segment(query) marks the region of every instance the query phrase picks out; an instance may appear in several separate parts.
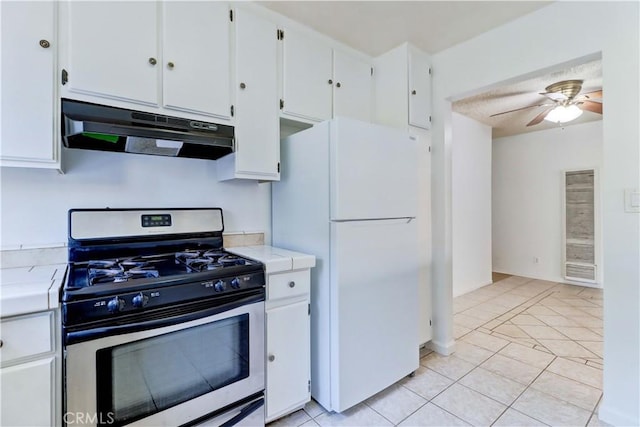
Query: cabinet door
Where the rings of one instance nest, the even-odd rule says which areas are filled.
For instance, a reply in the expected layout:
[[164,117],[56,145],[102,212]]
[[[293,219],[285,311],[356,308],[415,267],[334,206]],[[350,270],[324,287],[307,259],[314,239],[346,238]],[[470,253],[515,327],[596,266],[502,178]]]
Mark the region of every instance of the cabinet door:
[[414,49],[409,49],[409,97],[409,125],[420,127],[426,129],[430,129],[431,103],[431,86],[430,63],[429,59],[426,54],[419,52]]
[[373,102],[372,91],[372,71],[371,64],[338,51],[334,51],[334,71],[333,116],[345,116],[370,122],[372,118],[372,106]]
[[55,356],[44,359],[0,369],[0,386],[2,393],[0,417],[0,425],[7,426],[51,426],[59,424],[55,419],[55,405],[54,378]]
[[422,128],[412,127],[409,130],[410,135],[418,141],[417,159],[418,165],[418,185],[416,194],[418,209],[416,218],[418,230],[418,261],[419,275],[418,290],[419,324],[418,329],[419,339],[418,344],[422,345],[432,339],[432,327],[430,323],[432,311],[431,285],[432,257],[432,250],[431,241],[432,237],[431,220],[431,153],[429,149],[431,138],[430,132]]
[[308,305],[307,299],[294,303],[267,310],[267,373],[266,396],[267,420],[282,413],[293,407],[302,405],[309,400],[310,356],[310,341]]
[[304,118],[315,120],[326,120],[331,118],[332,76],[332,50],[330,46],[294,30],[285,29],[283,43],[283,93],[284,105],[283,112]]
[[246,10],[238,9],[236,13],[237,106],[236,147],[236,169],[238,173],[265,179],[279,179],[279,121],[277,59],[277,26],[273,23],[261,18]]
[[97,2],[72,1],[68,3],[69,62],[68,66],[70,91],[90,94],[151,105],[158,105],[158,83],[161,60],[158,56],[157,17],[157,3],[143,1],[125,2],[101,1]]
[[57,42],[55,38],[55,2],[4,2],[0,3],[1,25],[1,39],[2,79],[0,87],[1,93],[1,161],[27,161],[35,166],[55,163],[57,155],[54,120],[54,82],[55,72],[54,65]]
[[228,5],[223,2],[170,2],[163,2],[163,98],[165,107],[177,109],[226,118],[230,117],[230,18]]

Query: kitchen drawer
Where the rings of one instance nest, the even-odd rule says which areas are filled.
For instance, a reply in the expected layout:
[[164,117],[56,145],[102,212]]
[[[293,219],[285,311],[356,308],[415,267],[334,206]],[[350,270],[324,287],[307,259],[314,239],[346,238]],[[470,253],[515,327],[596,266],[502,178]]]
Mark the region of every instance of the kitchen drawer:
[[282,298],[286,298],[310,293],[310,269],[304,269],[306,270],[293,271],[277,274],[269,274],[267,281],[267,298],[270,300]]
[[53,350],[52,330],[53,312],[49,311],[26,316],[4,319],[2,321],[0,333],[0,338],[2,342],[0,349],[0,360],[2,364],[25,357],[50,352]]

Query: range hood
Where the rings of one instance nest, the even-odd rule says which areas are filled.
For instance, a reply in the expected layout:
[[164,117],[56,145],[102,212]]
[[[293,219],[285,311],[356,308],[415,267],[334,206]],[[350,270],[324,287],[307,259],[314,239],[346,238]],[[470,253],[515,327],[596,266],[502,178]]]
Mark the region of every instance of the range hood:
[[125,109],[66,99],[62,99],[62,135],[65,147],[71,148],[181,157],[209,159],[217,159],[234,151],[234,128],[230,126]]

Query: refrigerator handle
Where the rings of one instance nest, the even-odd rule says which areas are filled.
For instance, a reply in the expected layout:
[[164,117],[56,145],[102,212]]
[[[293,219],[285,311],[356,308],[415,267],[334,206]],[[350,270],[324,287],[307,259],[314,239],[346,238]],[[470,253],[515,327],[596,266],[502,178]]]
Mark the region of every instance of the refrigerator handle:
[[332,219],[331,222],[338,223],[361,222],[375,221],[379,222],[384,221],[399,221],[403,220],[409,223],[417,218],[415,217],[395,217],[393,218],[375,218],[353,219],[346,219],[338,220]]

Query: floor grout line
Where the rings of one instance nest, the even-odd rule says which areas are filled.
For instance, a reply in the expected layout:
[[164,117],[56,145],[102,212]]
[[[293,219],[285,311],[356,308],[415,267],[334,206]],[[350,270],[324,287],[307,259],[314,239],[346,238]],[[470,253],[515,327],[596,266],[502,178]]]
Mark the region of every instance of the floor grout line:
[[[546,372],[559,376],[581,386],[585,386],[600,392],[596,403],[590,413],[585,425],[588,425],[597,414],[597,409],[602,400],[602,386],[596,387],[575,378],[581,378],[581,375],[573,374],[574,378],[569,378],[565,372],[556,368],[559,373],[548,370],[557,361],[561,359],[568,363],[585,366],[595,370],[590,372],[602,371],[601,367],[593,366],[594,363],[602,366],[603,359],[589,349],[581,344],[579,340],[575,340],[555,328],[564,326],[558,325],[554,326],[538,318],[536,314],[527,312],[533,307],[540,307],[556,314],[546,316],[561,316],[568,323],[573,322],[579,326],[565,326],[584,328],[599,336],[599,340],[580,340],[586,342],[603,343],[603,336],[591,328],[601,329],[601,326],[587,326],[573,320],[573,317],[585,317],[584,322],[595,325],[597,320],[602,323],[602,319],[581,308],[585,308],[596,313],[602,309],[601,303],[583,307],[570,304],[564,300],[575,300],[579,299],[589,303],[593,300],[601,300],[595,291],[583,289],[573,294],[574,289],[565,287],[570,285],[556,283],[531,296],[518,294],[516,290],[523,288],[522,294],[528,286],[536,286],[536,279],[530,279],[516,285],[509,284],[509,288],[504,290],[499,288],[500,281],[489,284],[489,290],[472,295],[483,288],[470,292],[464,301],[471,301],[462,304],[465,308],[454,313],[454,327],[465,328],[460,331],[469,330],[454,339],[483,350],[487,353],[480,353],[481,357],[470,356],[468,360],[453,353],[455,358],[473,366],[470,370],[458,378],[451,378],[430,367],[426,361],[424,366],[421,361],[433,351],[420,355],[420,366],[441,376],[451,383],[428,399],[403,384],[398,384],[405,392],[409,391],[415,396],[425,400],[414,409],[410,409],[408,413],[396,424],[365,401],[363,405],[392,425],[398,426],[424,408],[430,403],[445,413],[464,423],[474,424],[466,420],[467,416],[463,415],[458,415],[438,405],[433,401],[457,384],[470,390],[505,407],[490,424],[493,425],[510,410],[546,425],[547,424],[513,406],[527,391],[532,390],[558,402],[578,409],[583,412],[576,412],[575,416],[586,416],[588,411],[582,406],[590,406],[586,400],[579,400],[581,407],[564,399],[570,395],[558,394],[565,397],[558,397],[534,386],[535,382]],[[526,384],[515,381],[524,388],[508,405],[478,390],[461,382],[479,368],[487,369],[480,366],[497,354],[513,361],[527,365],[540,371]],[[539,326],[552,329],[565,338],[554,338],[549,341],[568,341],[576,344],[595,357],[581,357],[559,356],[538,341],[546,338],[533,338],[520,326]],[[521,345],[530,350],[552,356],[543,369],[526,361],[528,357],[522,357],[523,360],[517,359],[514,352],[510,355],[501,352],[511,344]],[[498,347],[487,348],[469,341],[470,335],[474,333],[483,333],[490,337],[503,340],[505,344]],[[528,338],[512,336],[494,330],[504,324],[512,325],[520,329]],[[514,317],[527,314],[543,324],[539,325],[523,325],[511,322]],[[469,317],[481,323],[474,327],[469,327],[455,322],[457,314],[463,314],[469,322]],[[495,304],[491,307],[491,301],[501,296],[507,296],[500,302],[516,301],[521,297],[528,298],[516,306]],[[325,414],[332,416],[333,412],[326,412],[324,410],[313,418],[305,411],[306,415],[317,424],[317,419]],[[505,379],[514,381],[510,378],[500,373],[489,370],[493,374]],[[566,305],[548,306],[543,302],[548,298],[553,298],[546,303]],[[475,317],[474,314],[484,317],[490,313],[491,317],[486,320]],[[491,328],[485,327],[485,325],[498,323]],[[502,310],[501,314],[495,313],[498,307]],[[456,412],[467,413],[460,409],[456,408]],[[589,291],[589,296],[580,295]],[[481,354],[490,354],[485,359]],[[577,301],[572,301],[577,304],[584,304]],[[511,276],[505,280],[518,276]],[[593,393],[591,399],[596,398]],[[476,337],[475,341],[481,342]],[[483,359],[478,362],[474,360]],[[529,359],[533,363],[534,359]],[[512,296],[519,298],[510,298]]]

